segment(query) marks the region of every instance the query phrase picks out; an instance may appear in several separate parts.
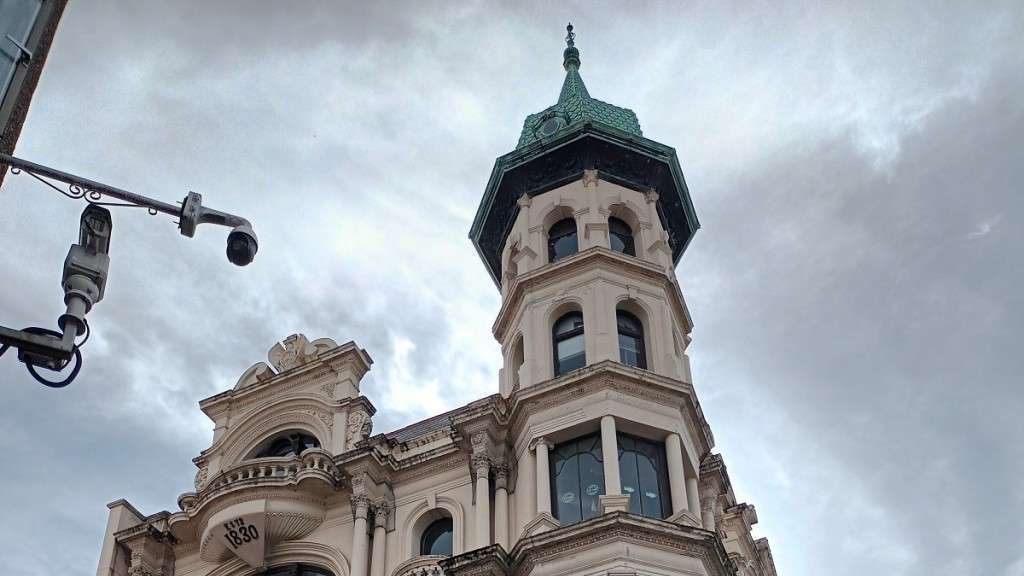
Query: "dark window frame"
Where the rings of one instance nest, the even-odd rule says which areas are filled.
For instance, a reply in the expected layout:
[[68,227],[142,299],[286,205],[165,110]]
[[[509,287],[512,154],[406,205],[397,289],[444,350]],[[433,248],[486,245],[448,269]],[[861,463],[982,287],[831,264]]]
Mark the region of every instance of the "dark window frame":
[[[620,356],[620,363],[642,369],[647,370],[646,346],[644,334],[644,324],[637,316],[625,310],[619,309],[616,312],[616,321],[618,340],[618,345]],[[622,340],[623,336],[634,339],[637,353],[637,363],[633,364],[626,361]],[[620,322],[620,317],[624,318],[629,322],[635,324],[635,327],[629,328],[624,332],[622,324]]]
[[301,455],[306,450],[313,448],[320,448],[322,445],[317,437],[304,431],[286,431],[264,440],[259,448],[251,458],[285,457]]
[[[600,515],[598,500],[599,496],[605,493],[606,489],[603,466],[603,453],[600,432],[596,432],[559,443],[553,448],[550,456],[551,460],[549,472],[549,487],[552,503],[552,515],[563,524],[570,524],[586,520]],[[575,471],[576,475],[577,499],[579,519],[571,519],[564,517],[558,489],[558,476],[570,466],[576,467],[567,471]],[[587,494],[580,464],[581,455],[588,455],[594,458],[598,465],[598,473],[588,480],[600,480],[597,494]],[[565,462],[559,468],[560,453],[571,446],[575,451],[571,456],[564,458]],[[584,500],[585,493],[591,503],[593,510],[586,510]],[[589,446],[589,450],[581,451],[579,448]],[[568,463],[569,458],[574,459],[572,463]]]
[[[669,484],[666,448],[664,442],[655,441],[617,431],[617,449],[619,461],[620,477],[623,493],[630,495],[630,512],[648,517],[663,519],[671,515],[672,511],[671,492]],[[658,510],[646,510],[645,502],[646,491],[642,485],[639,456],[650,459],[654,454],[653,463],[657,485]],[[632,492],[627,492],[627,476],[630,472],[623,463],[623,456],[627,451],[633,453],[636,464],[637,488]],[[626,449],[623,444],[633,444],[634,449]],[[648,506],[654,503],[646,503]]]
[[[599,515],[599,496],[606,492],[600,431],[594,432],[556,444],[550,453],[549,486],[552,514],[563,525],[584,521]],[[671,491],[668,478],[668,467],[665,443],[625,433],[618,431],[616,437],[620,482],[624,494],[630,496],[630,513],[660,519],[668,518],[672,512]],[[568,488],[575,487],[573,507],[560,499],[559,475],[575,473],[575,479],[568,477]],[[584,478],[580,457],[588,454],[599,466],[591,476]],[[646,458],[651,464],[647,474],[641,474],[641,458]],[[644,498],[653,487],[657,498],[656,509],[649,507],[654,506],[653,497]],[[586,490],[595,485],[601,486],[597,494],[587,494]],[[563,513],[571,509],[577,512],[570,517]],[[652,486],[650,468],[653,468],[653,479],[657,486]],[[566,450],[572,450],[571,454],[565,455]],[[588,503],[592,509],[587,509]]]
[[[551,264],[579,252],[577,223],[574,218],[568,217],[555,222],[548,230],[548,237],[547,241],[548,251],[548,260]],[[556,250],[556,246],[561,239],[573,237],[576,246],[573,250],[559,255]]]
[[[614,251],[632,256],[636,256],[634,231],[630,225],[623,220],[613,216],[608,218],[609,232],[609,248]],[[617,239],[622,245],[622,249],[616,249],[613,239]]]
[[[552,326],[552,350],[554,366],[554,374],[556,377],[573,371],[579,368],[565,369],[563,371],[561,359],[559,356],[559,344],[565,341],[578,337],[582,337],[583,347],[582,353],[583,361],[582,367],[586,366],[586,354],[585,325],[582,312],[577,310],[568,312],[562,315],[556,320]],[[560,333],[558,331],[559,325],[568,318],[575,316],[579,316],[579,325],[573,329]]]
[[[421,556],[437,555],[452,556],[454,552],[454,526],[453,519],[449,516],[445,516],[434,520],[427,525],[420,536],[420,542],[419,551]],[[442,537],[445,533],[449,533],[449,543],[452,547],[447,554],[433,554],[432,549],[436,545],[438,538]],[[428,538],[431,538],[431,540],[428,547]],[[434,529],[436,527],[443,528],[440,530]],[[433,529],[436,533],[432,534]],[[444,530],[445,526],[448,529]]]

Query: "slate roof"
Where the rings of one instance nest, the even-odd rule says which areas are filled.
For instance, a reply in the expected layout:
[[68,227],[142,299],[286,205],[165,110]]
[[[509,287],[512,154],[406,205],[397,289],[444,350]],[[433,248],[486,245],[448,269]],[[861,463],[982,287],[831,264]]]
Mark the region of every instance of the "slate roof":
[[581,121],[598,122],[637,136],[643,136],[636,114],[632,110],[616,106],[591,97],[579,73],[580,62],[579,51],[575,48],[572,35],[570,30],[569,44],[564,53],[563,65],[566,71],[566,75],[557,103],[540,112],[528,116],[525,120],[517,148],[522,148],[541,139],[537,131],[540,124],[549,118],[557,116],[565,120],[566,126]]

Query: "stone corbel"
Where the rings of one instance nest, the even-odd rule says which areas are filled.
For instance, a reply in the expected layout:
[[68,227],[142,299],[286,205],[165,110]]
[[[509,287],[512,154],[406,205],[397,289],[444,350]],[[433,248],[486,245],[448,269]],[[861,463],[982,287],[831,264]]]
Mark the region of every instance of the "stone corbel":
[[168,534],[160,532],[151,526],[147,526],[144,530],[127,537],[120,542],[128,549],[130,556],[130,562],[128,572],[128,576],[172,576],[174,572],[174,566],[173,537]]

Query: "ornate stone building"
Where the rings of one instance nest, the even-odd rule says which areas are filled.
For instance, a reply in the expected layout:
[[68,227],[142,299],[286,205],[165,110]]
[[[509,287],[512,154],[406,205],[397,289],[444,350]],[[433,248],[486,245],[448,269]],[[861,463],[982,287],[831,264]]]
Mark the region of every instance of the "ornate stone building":
[[693,323],[673,270],[699,225],[674,149],[644,138],[634,112],[591,98],[579,74],[580,58],[570,29],[564,60],[566,75],[557,104],[527,118],[517,148],[497,160],[469,235],[503,297],[492,331],[505,357],[496,394],[395,431],[373,434],[374,405],[360,393],[360,382],[373,361],[357,344],[293,335],[271,348],[268,358],[245,371],[234,388],[199,402],[214,424],[213,443],[193,460],[198,469],[193,490],[178,497],[179,510],[145,516],[123,500],[112,503],[97,576],[274,576],[653,575],[775,576],[767,540],[753,538],[754,506],[737,502],[692,384],[687,353]]

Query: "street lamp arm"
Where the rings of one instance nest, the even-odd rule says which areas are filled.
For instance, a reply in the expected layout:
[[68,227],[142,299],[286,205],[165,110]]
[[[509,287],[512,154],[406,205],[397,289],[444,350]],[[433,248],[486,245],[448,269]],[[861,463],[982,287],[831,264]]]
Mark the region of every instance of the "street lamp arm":
[[9,155],[0,153],[0,163],[10,166],[15,173],[23,171],[32,175],[45,177],[63,182],[80,190],[83,197],[87,193],[93,193],[90,197],[93,201],[102,196],[112,197],[132,205],[148,208],[152,211],[159,212],[174,216],[180,216],[181,207],[141,195],[75,175]]

